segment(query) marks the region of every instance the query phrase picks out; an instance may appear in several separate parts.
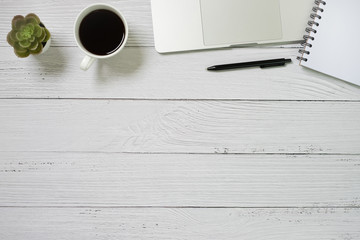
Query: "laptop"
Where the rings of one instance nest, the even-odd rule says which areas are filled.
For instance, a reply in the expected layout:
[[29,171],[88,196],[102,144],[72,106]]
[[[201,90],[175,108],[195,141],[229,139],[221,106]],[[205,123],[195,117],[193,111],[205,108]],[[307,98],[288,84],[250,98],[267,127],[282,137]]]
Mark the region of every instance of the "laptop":
[[302,40],[311,9],[314,7],[314,0],[151,0],[154,36],[156,50],[160,53],[217,48],[245,45],[294,42]]

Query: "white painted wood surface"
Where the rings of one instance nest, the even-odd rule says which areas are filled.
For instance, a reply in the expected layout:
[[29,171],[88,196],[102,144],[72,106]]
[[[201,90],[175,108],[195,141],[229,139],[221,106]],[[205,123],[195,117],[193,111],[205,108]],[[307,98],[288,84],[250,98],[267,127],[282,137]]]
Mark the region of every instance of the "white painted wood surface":
[[[83,55],[76,47],[72,34],[73,20],[82,8],[97,1],[21,1],[0,0],[0,129],[0,239],[13,240],[32,239],[107,239],[290,239],[351,240],[360,238],[360,88],[298,66],[296,60],[298,45],[229,49],[160,55],[154,51],[150,5],[150,0],[132,0],[104,1],[118,7],[127,17],[130,28],[129,44],[120,55],[110,60],[98,62],[86,73],[78,68]],[[17,59],[5,40],[13,15],[36,12],[53,34],[52,46],[45,55],[23,59]],[[204,70],[212,64],[280,57],[292,57],[293,63],[285,67],[262,70],[257,69],[211,73]]]
[[[112,59],[96,63],[94,67],[85,73],[78,68],[83,55],[77,47],[73,37],[73,22],[78,12],[87,5],[97,1],[82,0],[71,3],[41,0],[33,3],[30,10],[28,1],[23,1],[2,0],[0,11],[0,36],[5,36],[10,29],[10,23],[13,16],[17,14],[27,14],[31,10],[36,12],[47,25],[52,33],[52,47],[45,55],[21,60],[22,65],[4,40],[0,42],[0,54],[6,58],[0,58],[1,69],[0,74],[1,79],[0,84],[1,98],[23,97],[28,98],[138,98],[185,99],[247,99],[340,100],[360,100],[360,88],[354,86],[301,67],[295,59],[299,55],[296,48],[276,49],[266,49],[260,48],[207,51],[161,55],[155,52],[153,44],[152,24],[150,6],[150,0],[134,0],[106,1],[123,11],[129,22],[130,33],[128,46],[137,46],[136,48],[128,48],[118,56]],[[293,59],[293,63],[284,68],[265,69],[249,69],[240,71],[230,71],[221,73],[205,72],[206,67],[220,63],[246,61],[268,58],[274,58],[288,56]],[[61,15],[61,24],[58,23]],[[151,46],[144,48],[138,46]]]
[[[0,47],[1,55],[8,57],[0,59],[2,68],[0,86],[0,98],[109,98],[176,99],[212,99],[291,100],[343,100],[360,101],[360,88],[299,66],[296,58],[298,49],[255,48],[247,49],[221,50],[164,55],[157,54],[153,47],[129,47],[113,59],[96,62],[90,70],[83,72],[79,67],[83,55],[77,47],[56,47],[50,48],[46,55],[19,60],[13,53],[11,48]],[[294,62],[282,68],[262,69],[247,69],[239,71],[215,72],[206,72],[206,67],[219,63],[243,61],[258,59],[283,57],[290,56]]]
[[26,152],[2,152],[1,156],[0,169],[1,178],[0,199],[0,206],[55,207],[70,206],[83,207],[132,207],[136,206],[149,207],[292,207],[342,207],[347,208],[359,206],[360,183],[360,156],[338,155],[269,155],[247,154],[241,155],[223,154],[146,154],[90,153]]
[[0,116],[1,136],[0,145],[4,151],[78,151],[152,153],[287,153],[346,154],[360,154],[359,140],[360,134],[360,102],[351,102],[247,101],[182,101],[122,100],[80,100],[9,99],[0,101],[0,111],[6,113]]
[[[95,0],[61,1],[51,1],[47,0],[33,1],[19,0],[21,1],[5,0],[1,0],[0,17],[0,33],[7,33],[11,28],[11,20],[14,15],[25,15],[31,12],[33,12],[37,14],[51,32],[53,37],[52,42],[52,46],[76,46],[75,40],[73,37],[73,27],[74,21],[77,15],[82,9],[91,4],[100,2]],[[128,22],[130,30],[129,39],[129,46],[153,46],[152,23],[150,7],[150,0],[112,0],[103,2],[111,4],[120,10],[126,18]],[[0,46],[7,46],[6,41],[0,41]],[[7,36],[2,34],[1,34],[1,36]]]
[[337,240],[360,239],[359,223],[359,209],[320,208],[304,209],[283,208],[279,209],[206,209],[202,208],[188,209],[171,208],[167,209],[111,208],[48,208],[41,211],[37,208],[0,208],[0,229],[3,239],[12,240],[45,239],[49,236],[53,239],[71,240],[75,238],[80,240],[97,239],[155,239],[159,240],[178,239],[201,240],[216,240],[221,239],[236,240],[240,239],[249,240],[282,240],[286,239],[299,240],[316,239],[325,240],[332,239]]

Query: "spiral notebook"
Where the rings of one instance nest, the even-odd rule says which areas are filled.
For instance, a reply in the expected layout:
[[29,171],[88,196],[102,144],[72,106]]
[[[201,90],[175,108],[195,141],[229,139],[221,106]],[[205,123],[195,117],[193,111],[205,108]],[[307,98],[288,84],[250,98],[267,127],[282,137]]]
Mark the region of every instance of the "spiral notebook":
[[309,26],[306,30],[307,34],[303,38],[307,41],[303,43],[304,48],[299,51],[302,55],[298,57],[301,65],[323,73],[349,82],[360,86],[360,29],[359,25],[360,21],[360,0],[326,0],[324,1],[315,1],[314,12],[310,16]]

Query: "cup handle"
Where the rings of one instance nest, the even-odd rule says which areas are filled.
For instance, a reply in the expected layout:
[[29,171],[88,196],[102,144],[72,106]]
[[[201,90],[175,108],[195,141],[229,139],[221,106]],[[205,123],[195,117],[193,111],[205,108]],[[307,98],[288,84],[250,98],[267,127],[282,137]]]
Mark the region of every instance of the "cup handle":
[[88,70],[95,60],[96,59],[86,55],[83,59],[80,65],[80,68],[85,71]]

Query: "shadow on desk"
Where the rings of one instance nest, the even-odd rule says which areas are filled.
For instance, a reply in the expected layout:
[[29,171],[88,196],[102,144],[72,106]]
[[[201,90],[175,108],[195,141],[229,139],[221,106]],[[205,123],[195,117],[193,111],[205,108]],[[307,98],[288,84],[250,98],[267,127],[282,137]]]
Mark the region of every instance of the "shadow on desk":
[[143,63],[143,55],[140,47],[125,47],[122,51],[115,56],[108,59],[103,59],[99,60],[91,67],[96,68],[95,71],[97,75],[98,81],[105,81],[108,79],[113,79],[119,77],[120,82],[122,77],[125,78],[130,75],[134,74],[137,70]]
[[33,59],[37,62],[38,65],[42,67],[43,70],[47,73],[54,73],[59,74],[63,72],[65,70],[66,62],[70,62],[65,58],[65,54],[62,47],[56,47],[56,39],[52,39],[52,46],[44,53],[40,55],[33,55]]

